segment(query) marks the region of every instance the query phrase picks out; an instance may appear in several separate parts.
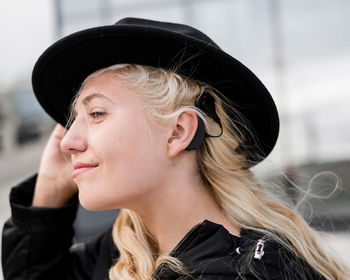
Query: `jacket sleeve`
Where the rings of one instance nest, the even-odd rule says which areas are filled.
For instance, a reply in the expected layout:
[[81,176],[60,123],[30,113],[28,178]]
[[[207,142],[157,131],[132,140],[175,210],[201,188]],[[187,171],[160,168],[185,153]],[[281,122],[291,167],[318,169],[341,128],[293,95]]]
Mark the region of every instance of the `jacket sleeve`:
[[[58,279],[62,280],[69,279],[73,280],[93,279],[93,276],[96,272],[96,264],[101,262],[100,257],[103,256],[108,260],[104,260],[102,265],[99,265],[99,273],[108,275],[108,261],[111,257],[111,253],[113,244],[110,230],[96,239],[84,244],[77,244],[72,246],[74,234],[73,223],[76,216],[78,201],[77,197],[73,197],[67,204],[59,208],[53,208],[31,207],[36,179],[35,175],[24,182],[12,189],[10,195],[10,201],[12,216],[4,225],[2,239],[2,263],[4,276],[5,280],[31,280],[48,279],[53,280]],[[107,247],[110,246],[111,250]]]

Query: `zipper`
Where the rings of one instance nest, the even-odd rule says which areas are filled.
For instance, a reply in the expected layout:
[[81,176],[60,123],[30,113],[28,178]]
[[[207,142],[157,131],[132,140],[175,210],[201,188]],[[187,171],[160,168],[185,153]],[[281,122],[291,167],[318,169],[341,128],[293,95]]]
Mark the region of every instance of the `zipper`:
[[191,228],[191,229],[182,239],[169,254],[170,256],[175,257],[176,254],[178,249],[179,249],[181,245],[185,243],[197,228],[204,223],[204,221],[202,222],[197,224]]
[[[205,221],[202,222],[197,224],[191,228],[191,229],[182,239],[169,254],[170,256],[175,257],[176,254],[178,250],[191,236],[196,230],[198,227],[205,223]],[[154,272],[152,275],[152,279],[157,279],[159,278],[154,278],[159,272],[163,265],[161,264]]]

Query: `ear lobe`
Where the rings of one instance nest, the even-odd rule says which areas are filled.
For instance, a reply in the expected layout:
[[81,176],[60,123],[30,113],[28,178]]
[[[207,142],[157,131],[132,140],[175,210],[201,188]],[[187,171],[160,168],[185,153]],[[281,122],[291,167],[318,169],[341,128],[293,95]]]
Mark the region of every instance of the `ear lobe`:
[[174,157],[181,152],[186,149],[190,144],[196,133],[198,126],[198,117],[196,113],[192,111],[185,111],[181,113],[177,120],[176,128],[172,130],[172,134],[168,141],[168,155],[170,158]]

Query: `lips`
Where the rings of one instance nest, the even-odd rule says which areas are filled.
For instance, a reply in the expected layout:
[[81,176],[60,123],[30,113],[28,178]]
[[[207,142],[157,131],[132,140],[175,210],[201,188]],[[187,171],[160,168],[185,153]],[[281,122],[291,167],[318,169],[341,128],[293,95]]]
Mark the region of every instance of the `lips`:
[[94,163],[88,163],[78,162],[73,165],[74,172],[73,170],[72,175],[72,179],[76,178],[77,176],[81,174],[89,171],[92,170],[98,166],[98,164]]

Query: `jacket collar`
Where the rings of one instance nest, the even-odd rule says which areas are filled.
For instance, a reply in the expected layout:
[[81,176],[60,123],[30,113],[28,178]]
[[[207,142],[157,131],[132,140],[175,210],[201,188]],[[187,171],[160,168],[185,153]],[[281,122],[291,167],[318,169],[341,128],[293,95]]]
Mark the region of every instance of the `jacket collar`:
[[[189,271],[195,274],[215,274],[219,273],[224,275],[233,269],[228,269],[228,265],[233,262],[237,263],[233,256],[237,254],[236,250],[245,238],[245,232],[241,230],[241,237],[231,235],[226,228],[219,224],[217,224],[208,220],[204,220],[203,222],[194,226],[183,238],[172,251],[170,255],[181,260]],[[160,266],[154,273],[153,275],[155,279],[172,279],[172,278],[176,279],[176,274],[163,266]]]

